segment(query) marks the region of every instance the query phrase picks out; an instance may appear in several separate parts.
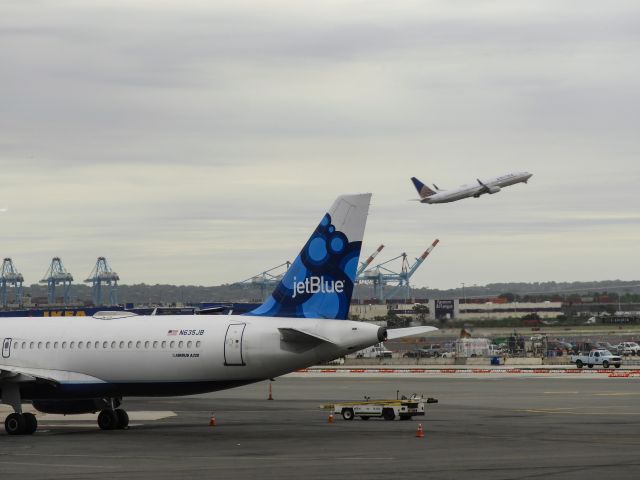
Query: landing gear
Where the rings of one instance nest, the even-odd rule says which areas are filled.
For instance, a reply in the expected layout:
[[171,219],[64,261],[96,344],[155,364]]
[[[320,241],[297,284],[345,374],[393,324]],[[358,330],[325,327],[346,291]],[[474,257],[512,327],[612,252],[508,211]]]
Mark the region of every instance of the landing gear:
[[129,420],[128,413],[124,410],[119,408],[114,410],[114,409],[109,408],[101,411],[98,417],[98,424],[101,430],[107,430],[124,429],[128,428]]
[[37,429],[37,421],[35,416],[31,413],[12,413],[5,418],[5,429],[8,435],[32,435]]
[[12,407],[14,412],[6,417],[5,422],[5,429],[8,435],[32,435],[37,429],[37,421],[35,416],[31,413],[22,413],[21,397],[18,384],[7,383],[3,385],[2,394],[2,403],[6,404]]
[[38,423],[37,425],[37,420],[34,414],[28,412],[23,414],[23,417],[25,421],[25,434],[30,435],[35,433],[37,429]]

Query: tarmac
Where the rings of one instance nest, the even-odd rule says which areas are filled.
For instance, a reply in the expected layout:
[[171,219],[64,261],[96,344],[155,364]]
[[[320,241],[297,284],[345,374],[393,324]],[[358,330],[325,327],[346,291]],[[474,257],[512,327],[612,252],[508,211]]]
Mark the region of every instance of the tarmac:
[[[302,372],[279,378],[272,383],[273,401],[268,400],[268,382],[201,396],[124,400],[132,421],[128,431],[99,431],[93,416],[39,416],[39,431],[33,436],[10,437],[0,434],[0,471],[5,478],[126,479],[290,479],[341,478],[370,479],[524,479],[640,478],[640,376],[612,377],[605,375],[571,375],[551,372],[543,375],[461,375],[457,374],[389,376],[379,372],[353,376],[338,374],[315,375]],[[440,403],[427,405],[427,415],[408,421],[360,420],[346,421],[337,415],[334,423],[327,423],[328,412],[319,408],[321,404],[362,399],[365,395],[375,398],[396,398],[397,394],[417,393],[437,398]],[[425,438],[416,438],[418,423],[424,426]],[[216,419],[216,426],[208,426],[212,413]]]

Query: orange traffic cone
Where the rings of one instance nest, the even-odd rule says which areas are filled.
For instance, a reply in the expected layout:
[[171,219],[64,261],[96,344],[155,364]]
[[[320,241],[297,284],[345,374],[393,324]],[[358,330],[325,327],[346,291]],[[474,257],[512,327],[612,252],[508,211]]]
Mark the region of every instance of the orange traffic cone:
[[210,426],[216,426],[216,420],[215,415],[212,414],[210,418],[209,425]]
[[269,387],[269,393],[268,400],[273,400],[272,391],[272,386],[270,382]]
[[334,415],[332,414],[331,413],[328,417],[328,423],[334,423]]
[[418,427],[416,434],[416,437],[419,438],[424,438],[424,432],[422,424],[419,424]]

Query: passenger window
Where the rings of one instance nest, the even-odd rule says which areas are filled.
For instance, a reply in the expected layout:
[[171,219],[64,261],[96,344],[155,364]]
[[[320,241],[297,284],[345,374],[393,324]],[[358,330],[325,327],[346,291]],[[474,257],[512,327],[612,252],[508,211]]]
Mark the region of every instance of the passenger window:
[[30,342],[29,345],[29,349],[33,349],[35,345],[34,342]]
[[78,349],[82,349],[83,347],[83,342],[81,341],[79,342],[78,343]]
[[166,343],[168,342],[164,341],[163,340],[162,345],[161,343],[162,348],[166,348]]
[[125,343],[124,341],[120,341],[119,346],[120,349],[123,349],[125,347]]
[[112,349],[115,349],[116,347],[116,342],[114,341],[112,341],[111,346]]
[[100,345],[100,342],[99,341],[95,341],[94,346],[95,349],[98,349]]
[[54,349],[58,349],[59,347],[59,342],[54,342]]
[[158,341],[154,341],[153,343],[153,347],[154,349],[158,347]]
[[50,342],[46,342],[45,347],[46,349],[50,349],[51,345],[51,343]]
[[107,341],[104,341],[102,345],[103,350],[104,349],[107,349],[109,344],[108,343]]
[[131,341],[129,341],[127,345],[127,346],[130,350],[133,346],[133,342]]
[[196,346],[198,349],[201,345],[201,341],[196,341]]
[[193,344],[193,342],[192,341],[188,341],[187,344],[187,348],[191,348]]
[[178,346],[180,348],[184,347],[183,346],[183,341],[179,341]]
[[37,348],[40,349],[42,349],[43,344],[42,342],[38,342]]
[[141,348],[142,343],[141,341],[137,341],[136,343],[136,347],[137,349]]
[[22,342],[22,349],[26,349],[27,344],[25,343],[27,342]]
[[14,351],[15,350],[18,349],[18,342],[15,342],[13,346]]
[[73,342],[70,342],[69,347],[71,349],[75,348],[75,342],[71,341]]
[[170,344],[170,348],[174,348],[175,346],[175,341],[171,341]]
[[62,342],[62,349],[66,349],[67,345],[67,342]]
[[86,348],[89,349],[92,347],[92,343],[88,341],[87,343],[86,341]]
[[150,345],[150,342],[149,341],[145,341],[145,345],[144,343],[145,349],[148,349]]

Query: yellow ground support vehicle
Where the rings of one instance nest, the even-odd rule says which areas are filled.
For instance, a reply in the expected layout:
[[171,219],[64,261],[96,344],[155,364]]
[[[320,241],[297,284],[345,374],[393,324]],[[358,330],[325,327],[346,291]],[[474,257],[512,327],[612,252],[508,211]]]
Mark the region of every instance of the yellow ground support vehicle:
[[329,409],[336,415],[341,414],[344,420],[352,420],[357,416],[364,420],[374,417],[378,417],[390,421],[395,419],[408,420],[415,416],[425,416],[425,404],[430,403],[437,403],[436,399],[430,398],[426,399],[421,396],[414,395],[409,398],[403,397],[399,399],[391,400],[372,400],[366,397],[364,401],[338,403],[324,406],[322,407]]

